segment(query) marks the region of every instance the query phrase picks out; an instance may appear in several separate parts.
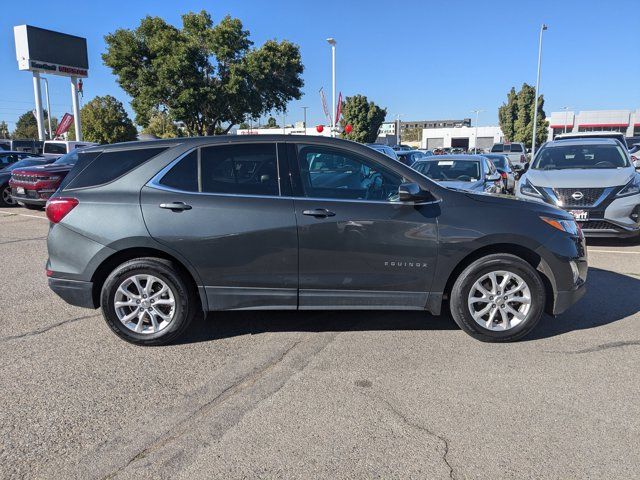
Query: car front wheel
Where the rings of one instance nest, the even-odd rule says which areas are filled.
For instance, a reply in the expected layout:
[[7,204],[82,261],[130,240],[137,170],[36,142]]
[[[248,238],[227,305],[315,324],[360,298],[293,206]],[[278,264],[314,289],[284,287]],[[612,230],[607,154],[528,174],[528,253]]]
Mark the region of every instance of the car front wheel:
[[11,194],[11,189],[8,185],[4,185],[6,186],[0,187],[0,207],[11,207],[16,206],[16,202],[12,199]]
[[106,279],[101,292],[101,305],[104,318],[111,329],[119,336],[129,342],[140,345],[164,345],[174,340],[184,332],[199,309],[194,290],[173,263],[167,260],[156,258],[141,258],[128,261],[117,267]]
[[493,254],[478,259],[465,268],[456,280],[451,291],[450,308],[454,321],[467,333],[478,340],[490,342],[505,342],[518,340],[527,335],[539,322],[543,313],[545,302],[545,289],[539,274],[530,264],[514,255],[508,254]]

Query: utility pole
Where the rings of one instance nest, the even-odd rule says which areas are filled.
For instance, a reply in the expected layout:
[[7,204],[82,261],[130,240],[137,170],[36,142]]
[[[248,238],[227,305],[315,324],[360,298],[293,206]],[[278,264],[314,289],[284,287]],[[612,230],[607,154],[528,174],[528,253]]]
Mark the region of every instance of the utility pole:
[[531,154],[532,160],[535,156],[536,139],[538,103],[540,83],[541,66],[542,52],[542,48],[543,32],[549,28],[546,24],[542,24],[540,29],[539,36],[538,64],[537,67],[537,78],[536,83],[534,104],[533,127],[533,132]]
[[400,118],[401,114],[396,114],[396,141],[398,146],[400,146],[401,142],[400,123]]
[[568,116],[568,110],[572,107],[566,106],[565,106],[561,108],[564,110],[565,110],[565,119],[563,131],[565,133],[567,132]]
[[332,57],[332,96],[331,119],[332,123],[331,128],[331,136],[335,138],[336,116],[336,111],[333,109],[336,109],[336,77],[335,58],[336,40],[331,37],[327,38],[327,42],[331,45]]

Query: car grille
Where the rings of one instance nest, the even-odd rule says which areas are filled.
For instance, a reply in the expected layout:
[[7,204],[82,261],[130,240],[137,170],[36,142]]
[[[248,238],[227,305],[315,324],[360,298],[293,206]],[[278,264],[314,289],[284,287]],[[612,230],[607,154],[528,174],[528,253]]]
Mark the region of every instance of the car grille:
[[589,220],[591,221],[581,222],[580,227],[584,230],[616,230],[616,226],[609,222],[601,220]]
[[47,176],[31,175],[17,174],[13,174],[11,178],[15,181],[27,183],[36,183],[39,181],[45,181],[49,179],[49,177]]
[[[594,205],[601,196],[605,188],[557,188],[553,190],[557,198],[561,202],[561,206],[566,207],[588,207]],[[582,198],[574,198],[573,195],[577,192],[582,193]]]

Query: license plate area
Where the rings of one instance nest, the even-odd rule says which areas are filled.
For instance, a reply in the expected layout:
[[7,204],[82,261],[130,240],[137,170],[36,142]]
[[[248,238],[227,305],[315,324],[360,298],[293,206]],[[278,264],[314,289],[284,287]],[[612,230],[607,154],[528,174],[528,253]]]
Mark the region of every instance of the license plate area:
[[17,194],[21,195],[25,195],[25,189],[22,187],[17,187],[16,190]]
[[588,210],[570,210],[569,213],[571,213],[577,222],[585,222],[589,220],[589,214]]

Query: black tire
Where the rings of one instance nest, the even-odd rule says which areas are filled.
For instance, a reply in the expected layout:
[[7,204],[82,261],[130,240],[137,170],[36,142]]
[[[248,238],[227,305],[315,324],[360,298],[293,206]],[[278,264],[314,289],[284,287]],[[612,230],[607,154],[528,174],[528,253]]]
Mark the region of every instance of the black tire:
[[[193,319],[201,310],[200,304],[193,287],[173,262],[164,259],[148,257],[128,261],[120,265],[112,271],[103,284],[100,301],[104,318],[109,327],[121,338],[136,345],[149,346],[164,345],[172,342],[184,333]],[[118,318],[114,304],[114,300],[117,289],[127,278],[136,274],[150,274],[162,280],[172,291],[175,301],[175,310],[174,317],[166,327],[158,332],[145,334],[135,332],[126,327]]]
[[0,207],[14,207],[18,204],[14,201],[11,202],[13,203],[9,203],[9,201],[5,200],[5,195],[6,195],[10,194],[11,190],[9,186],[7,185],[2,185],[4,186],[0,186]]
[[[545,288],[539,273],[527,262],[512,254],[491,254],[474,261],[460,273],[452,288],[450,298],[450,305],[451,315],[460,328],[474,338],[486,342],[512,342],[522,338],[532,331],[541,319],[544,309],[546,298]],[[473,318],[468,305],[469,294],[474,284],[483,276],[493,271],[500,271],[513,272],[526,282],[531,294],[531,304],[523,321],[512,328],[502,331],[494,331],[479,325]]]

